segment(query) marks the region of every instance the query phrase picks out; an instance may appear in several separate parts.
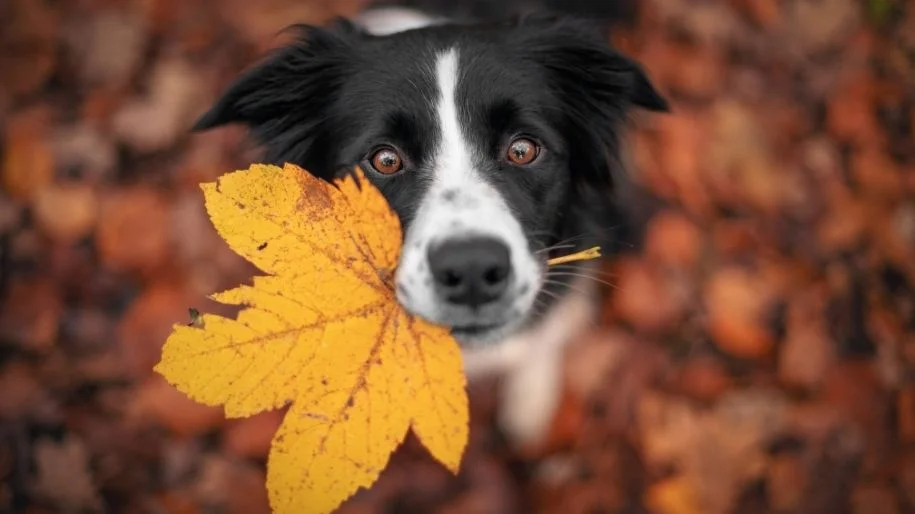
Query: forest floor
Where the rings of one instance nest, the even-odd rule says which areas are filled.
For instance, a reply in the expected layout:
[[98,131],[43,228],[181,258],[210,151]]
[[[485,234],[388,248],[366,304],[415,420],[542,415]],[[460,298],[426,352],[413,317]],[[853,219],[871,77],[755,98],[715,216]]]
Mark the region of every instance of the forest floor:
[[[397,453],[377,485],[346,504],[342,513],[440,513],[877,514],[915,512],[915,10],[896,1],[650,0],[635,23],[612,34],[620,46],[640,59],[674,104],[670,116],[637,116],[631,138],[633,174],[643,188],[637,237],[605,270],[613,284],[600,326],[572,346],[567,357],[564,401],[547,445],[509,452],[492,426],[493,384],[473,387],[473,436],[460,477],[453,478],[410,443]],[[358,1],[10,0],[0,3],[0,375],[0,512],[236,513],[267,512],[263,464],[280,412],[227,422],[220,410],[196,405],[151,372],[170,328],[207,294],[244,281],[253,270],[220,242],[206,217],[198,185],[253,159],[240,128],[190,135],[186,128],[228,81],[274,42],[276,31],[293,20],[313,23],[358,10]]]

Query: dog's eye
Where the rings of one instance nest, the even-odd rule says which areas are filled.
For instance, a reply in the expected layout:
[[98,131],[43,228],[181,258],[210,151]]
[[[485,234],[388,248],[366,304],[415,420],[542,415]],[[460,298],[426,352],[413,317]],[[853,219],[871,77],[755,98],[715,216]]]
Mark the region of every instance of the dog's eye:
[[371,157],[370,161],[373,168],[381,174],[388,175],[396,173],[403,168],[403,160],[397,151],[389,147],[385,147],[376,151]]
[[527,138],[522,137],[513,140],[509,145],[506,156],[509,161],[515,165],[522,166],[532,163],[538,156],[541,148],[533,141]]

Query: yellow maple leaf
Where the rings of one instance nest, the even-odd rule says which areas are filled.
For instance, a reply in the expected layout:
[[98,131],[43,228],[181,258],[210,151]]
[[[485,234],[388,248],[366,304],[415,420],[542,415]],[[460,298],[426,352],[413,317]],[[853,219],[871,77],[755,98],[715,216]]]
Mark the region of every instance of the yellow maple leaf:
[[378,190],[360,174],[329,184],[296,167],[255,165],[202,186],[207,208],[215,228],[232,249],[267,273],[247,284],[213,296],[219,302],[246,306],[235,320],[209,314],[200,315],[190,324],[177,325],[165,344],[156,371],[190,397],[207,405],[223,405],[228,417],[242,417],[292,404],[272,442],[268,461],[267,486],[273,511],[299,514],[331,512],[360,488],[372,485],[410,429],[437,460],[456,473],[468,438],[468,403],[459,347],[447,330],[407,314],[395,300],[392,283],[401,243],[401,224]]

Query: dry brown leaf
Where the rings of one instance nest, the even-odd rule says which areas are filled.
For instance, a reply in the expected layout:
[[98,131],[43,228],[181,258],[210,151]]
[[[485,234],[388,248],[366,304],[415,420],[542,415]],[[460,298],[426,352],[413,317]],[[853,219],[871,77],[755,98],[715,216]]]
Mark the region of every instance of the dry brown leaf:
[[13,362],[0,367],[0,389],[3,393],[0,397],[0,425],[5,421],[31,419],[34,413],[43,410],[48,410],[49,406],[53,405],[51,397],[39,379],[39,374],[34,368],[23,363]]
[[223,440],[224,447],[229,454],[244,458],[266,458],[274,435],[282,422],[283,412],[279,410],[275,410],[258,414],[251,417],[231,421],[226,429]]
[[30,281],[18,280],[10,285],[5,297],[0,305],[0,338],[8,340],[26,350],[41,352],[48,352],[56,343],[63,306],[57,284],[52,281],[43,279]]
[[862,464],[864,471],[875,471],[882,468],[893,457],[891,436],[895,428],[890,425],[891,402],[878,375],[875,363],[870,361],[844,361],[830,368],[823,385],[821,397],[826,404],[831,406],[846,420],[859,430],[868,442]]
[[188,291],[184,284],[173,281],[153,282],[135,298],[121,318],[117,328],[116,337],[128,371],[139,378],[148,376],[161,355],[162,346],[176,321],[187,319],[188,306],[200,298]]
[[167,260],[171,249],[169,209],[168,203],[164,196],[151,188],[138,186],[131,188],[124,188],[109,194],[102,199],[102,204],[96,242],[102,261],[106,267],[114,271],[123,271],[147,273],[155,269]]
[[680,296],[672,288],[672,282],[663,280],[657,270],[646,261],[633,258],[619,259],[613,268],[613,276],[617,277],[612,299],[612,308],[617,315],[640,330],[651,332],[658,332],[673,327],[684,311]]
[[33,211],[38,225],[47,235],[59,241],[73,243],[91,234],[94,230],[98,214],[98,206],[97,199],[94,189],[86,183],[74,182],[49,185],[39,191],[33,202]]
[[649,487],[646,493],[645,504],[655,514],[702,514],[709,511],[703,510],[700,503],[697,499],[694,490],[686,477],[681,476],[666,479]]
[[[103,179],[110,178],[118,164],[117,148],[114,143],[99,126],[107,122],[107,115],[86,113],[84,122],[61,128],[55,131],[53,141],[53,150],[58,168],[64,170],[74,170],[78,171],[80,178],[90,185],[94,185]],[[111,101],[112,93],[99,96]]]
[[8,120],[4,136],[2,162],[0,166],[0,176],[4,192],[16,199],[28,201],[53,180],[55,168],[54,158],[46,134],[49,112],[40,108],[21,113]]
[[690,98],[703,100],[713,98],[718,95],[725,82],[726,64],[720,47],[682,44],[675,44],[672,49],[670,64],[665,73],[666,81],[671,90],[685,95]]
[[117,138],[139,153],[147,153],[165,149],[176,143],[192,123],[193,117],[198,115],[199,106],[202,96],[199,84],[202,80],[199,71],[182,59],[172,58],[158,63],[153,73],[147,97],[127,103],[115,115],[112,121],[112,128]]
[[229,514],[270,514],[270,510],[266,492],[263,485],[265,479],[263,472],[241,462],[235,462],[217,455],[211,455],[204,460],[199,481],[196,488],[196,494],[206,508]]
[[144,58],[143,53],[147,45],[147,30],[140,13],[129,4],[121,8],[94,9],[90,14],[69,19],[66,32],[67,51],[75,67],[81,82],[87,86],[103,85],[107,88],[114,89],[126,85]]
[[683,363],[678,372],[674,382],[677,392],[704,402],[714,402],[722,395],[734,387],[734,382],[719,359],[707,356],[699,356],[690,359]]
[[900,391],[897,396],[898,428],[898,432],[901,439],[908,443],[915,443],[915,386],[907,386]]
[[837,89],[828,99],[827,110],[827,129],[830,134],[841,142],[859,144],[880,143],[884,137],[875,115],[874,102],[876,90],[873,78],[869,74],[859,73],[842,80]]
[[57,41],[59,34],[59,20],[55,9],[46,3],[27,0],[11,0],[0,3],[0,71],[0,113],[1,117],[4,109],[16,97],[30,93],[42,86],[52,73],[57,63]]
[[48,439],[38,440],[34,448],[34,456],[36,468],[36,475],[31,483],[32,492],[53,504],[63,514],[77,514],[102,512],[102,506],[89,465],[89,457],[83,443],[71,436],[58,443]]
[[865,484],[857,486],[851,495],[851,510],[852,514],[899,514],[902,512],[895,494],[889,486],[877,484]]
[[667,266],[678,268],[691,269],[697,264],[702,248],[704,235],[696,225],[684,215],[675,211],[667,210],[653,216],[646,230],[645,241],[645,254],[652,259]]
[[801,292],[789,303],[787,315],[786,337],[779,353],[778,370],[779,379],[787,385],[815,391],[822,383],[829,369],[837,359],[836,343],[830,335],[821,294],[814,290],[807,292]]
[[180,437],[190,437],[206,433],[217,428],[224,423],[225,419],[221,409],[200,404],[188,398],[169,384],[159,376],[151,376],[139,387],[130,408],[131,415],[134,419],[145,420],[152,420]]
[[652,151],[656,155],[658,178],[667,181],[670,185],[665,188],[670,190],[673,197],[681,202],[688,212],[701,218],[711,214],[711,201],[706,183],[704,166],[710,137],[707,119],[693,112],[681,112],[676,116],[666,117],[658,120],[658,140]]
[[774,338],[766,325],[765,320],[772,298],[771,284],[767,283],[761,276],[740,268],[726,267],[718,270],[707,282],[704,295],[705,307],[708,313],[709,330],[716,345],[730,355],[740,358],[760,358],[769,354],[774,344]]
[[802,505],[808,482],[810,478],[809,471],[802,461],[798,457],[791,455],[775,455],[769,463],[767,475],[767,498],[772,509],[778,512],[796,512]]
[[683,400],[659,394],[646,395],[641,403],[639,425],[646,463],[652,467],[665,469],[670,466],[682,475],[683,485],[678,485],[669,492],[661,492],[678,498],[686,496],[694,498],[698,511],[707,514],[725,514],[731,512],[737,498],[745,485],[764,476],[766,469],[768,443],[786,430],[788,420],[785,399],[777,393],[759,390],[742,390],[725,395],[710,410],[698,409]]

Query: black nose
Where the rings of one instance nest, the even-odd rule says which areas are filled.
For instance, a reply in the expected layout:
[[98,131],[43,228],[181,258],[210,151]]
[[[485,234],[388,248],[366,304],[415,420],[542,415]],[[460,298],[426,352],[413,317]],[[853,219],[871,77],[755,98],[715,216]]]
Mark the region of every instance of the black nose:
[[475,307],[498,299],[506,290],[511,277],[510,249],[504,244],[493,238],[472,238],[448,241],[429,249],[428,260],[438,293],[451,303]]

